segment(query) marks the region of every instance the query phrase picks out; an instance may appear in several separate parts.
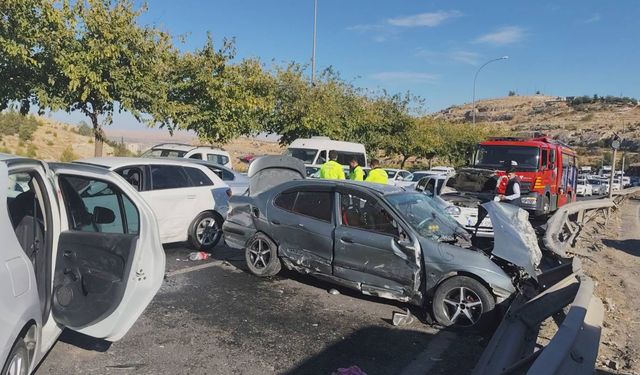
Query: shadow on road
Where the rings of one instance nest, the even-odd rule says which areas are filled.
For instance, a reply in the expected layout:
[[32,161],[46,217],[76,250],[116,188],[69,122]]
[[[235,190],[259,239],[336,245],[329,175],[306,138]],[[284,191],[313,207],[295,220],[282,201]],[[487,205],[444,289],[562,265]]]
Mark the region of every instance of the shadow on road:
[[[371,326],[359,329],[343,339],[330,345],[321,352],[314,356],[309,358],[294,368],[284,373],[288,375],[307,374],[331,374],[342,368],[356,366],[368,375],[383,374],[469,373],[475,364],[482,350],[475,340],[469,340],[465,335],[442,331],[433,334],[412,330]],[[459,346],[465,344],[475,346],[467,351],[461,351]],[[447,356],[453,351],[457,352],[455,356]]]
[[640,240],[638,239],[617,240],[603,239],[602,242],[604,245],[624,252],[636,256],[640,256]]

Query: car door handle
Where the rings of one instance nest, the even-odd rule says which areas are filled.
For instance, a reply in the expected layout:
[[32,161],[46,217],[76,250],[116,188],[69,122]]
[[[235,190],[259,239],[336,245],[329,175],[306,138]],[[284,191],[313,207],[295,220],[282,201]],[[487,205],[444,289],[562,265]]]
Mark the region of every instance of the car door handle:
[[353,243],[353,240],[351,238],[347,237],[341,237],[341,241],[347,243]]
[[276,220],[271,220],[271,223],[275,225],[279,225],[281,224],[280,221]]
[[187,195],[186,198],[189,199],[195,199],[196,197],[196,195]]

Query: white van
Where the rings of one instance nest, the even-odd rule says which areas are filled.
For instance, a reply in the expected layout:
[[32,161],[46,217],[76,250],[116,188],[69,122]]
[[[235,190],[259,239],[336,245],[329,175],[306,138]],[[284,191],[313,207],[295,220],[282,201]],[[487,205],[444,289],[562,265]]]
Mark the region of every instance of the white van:
[[351,159],[355,158],[362,167],[366,167],[368,163],[366,151],[364,145],[357,143],[331,140],[329,137],[313,137],[308,139],[302,138],[297,139],[290,144],[285,154],[294,157],[303,161],[306,166],[320,166],[327,161],[328,152],[333,150],[338,153],[338,157],[337,162],[344,166],[348,166]]
[[228,168],[232,168],[231,158],[227,151],[209,146],[198,146],[176,143],[164,143],[152,147],[141,155],[143,157],[161,157],[186,158],[209,161],[224,166]]

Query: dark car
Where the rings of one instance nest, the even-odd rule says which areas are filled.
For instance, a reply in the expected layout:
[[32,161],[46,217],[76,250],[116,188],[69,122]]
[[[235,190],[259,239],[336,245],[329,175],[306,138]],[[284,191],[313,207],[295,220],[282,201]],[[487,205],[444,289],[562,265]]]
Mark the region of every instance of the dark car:
[[249,195],[231,197],[228,217],[223,229],[228,246],[244,249],[247,265],[251,272],[259,276],[272,276],[278,273],[283,265],[289,269],[308,274],[360,291],[364,294],[407,302],[424,307],[443,326],[481,326],[492,322],[495,304],[507,300],[516,290],[513,280],[518,280],[518,274],[535,279],[540,255],[532,228],[516,207],[496,204],[487,208],[508,233],[497,237],[491,254],[470,247],[466,231],[425,194],[387,185],[316,179],[305,179],[305,165],[285,156],[254,160],[249,172],[250,182]]

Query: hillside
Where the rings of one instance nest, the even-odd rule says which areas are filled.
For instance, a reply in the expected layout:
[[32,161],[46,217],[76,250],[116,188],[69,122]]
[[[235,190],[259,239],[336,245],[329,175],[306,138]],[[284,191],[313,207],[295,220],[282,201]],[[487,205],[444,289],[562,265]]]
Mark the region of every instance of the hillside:
[[[0,142],[0,152],[32,157],[49,161],[59,161],[66,148],[70,147],[75,158],[84,158],[93,156],[94,150],[93,138],[78,134],[74,131],[75,127],[72,125],[62,123],[49,119],[41,117],[36,117],[38,124],[33,133],[30,141],[24,141],[20,139],[18,134],[12,135],[2,135]],[[105,155],[113,155],[113,148],[105,143],[104,148]]]
[[[623,148],[627,153],[628,161],[640,161],[640,106],[627,103],[611,103],[602,98],[591,103],[580,103],[581,97],[574,99],[570,97],[536,96],[512,96],[476,101],[476,122],[493,124],[506,128],[513,133],[535,131],[541,132],[563,141],[576,148],[581,156],[581,164],[599,165],[604,153],[608,151],[608,141],[614,132],[623,137]],[[435,114],[436,117],[459,123],[470,123],[472,119],[472,103],[450,107]]]

